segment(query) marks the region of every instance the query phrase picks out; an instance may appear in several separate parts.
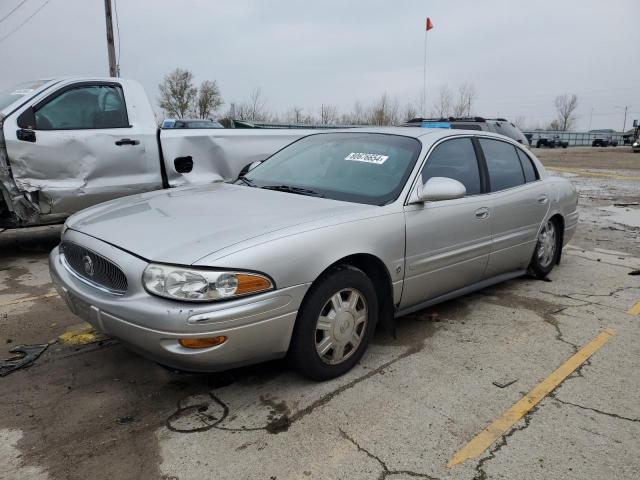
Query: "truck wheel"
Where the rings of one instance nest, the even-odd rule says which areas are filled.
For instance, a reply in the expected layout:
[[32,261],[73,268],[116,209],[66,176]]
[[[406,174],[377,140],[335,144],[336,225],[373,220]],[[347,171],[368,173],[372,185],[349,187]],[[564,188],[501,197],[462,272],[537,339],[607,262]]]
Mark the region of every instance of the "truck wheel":
[[528,268],[529,273],[537,278],[542,279],[546,277],[551,271],[558,260],[562,246],[560,243],[561,239],[558,224],[555,220],[549,219],[543,227],[538,235],[537,242],[531,261]]
[[322,381],[337,377],[349,371],[360,359],[366,350],[374,332],[378,317],[378,303],[375,288],[369,277],[359,269],[349,266],[341,266],[331,271],[309,290],[298,313],[288,357],[291,366],[303,375],[313,380]]

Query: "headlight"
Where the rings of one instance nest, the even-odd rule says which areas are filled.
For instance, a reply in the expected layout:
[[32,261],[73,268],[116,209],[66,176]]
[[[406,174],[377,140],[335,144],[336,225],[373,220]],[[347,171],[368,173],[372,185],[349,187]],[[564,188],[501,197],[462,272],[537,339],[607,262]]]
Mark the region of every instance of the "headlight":
[[156,264],[150,264],[145,270],[143,276],[143,283],[146,290],[150,293],[172,299],[195,302],[213,301],[227,299],[254,294],[274,289],[272,281],[265,276],[255,273],[228,271],[217,271]]
[[634,144],[633,142],[633,147],[636,147],[640,146],[640,143],[639,142],[635,142]]

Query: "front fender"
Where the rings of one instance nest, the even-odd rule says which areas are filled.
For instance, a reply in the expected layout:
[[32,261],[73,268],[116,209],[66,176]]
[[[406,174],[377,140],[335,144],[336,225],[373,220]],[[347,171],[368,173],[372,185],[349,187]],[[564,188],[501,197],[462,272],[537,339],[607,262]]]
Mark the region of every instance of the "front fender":
[[384,264],[390,274],[395,298],[400,296],[404,277],[405,227],[404,215],[401,210],[393,213],[294,232],[274,238],[256,239],[248,245],[240,244],[199,260],[195,265],[252,270],[266,273],[273,278],[278,289],[313,282],[330,266],[345,257],[360,254],[368,254],[379,258]]

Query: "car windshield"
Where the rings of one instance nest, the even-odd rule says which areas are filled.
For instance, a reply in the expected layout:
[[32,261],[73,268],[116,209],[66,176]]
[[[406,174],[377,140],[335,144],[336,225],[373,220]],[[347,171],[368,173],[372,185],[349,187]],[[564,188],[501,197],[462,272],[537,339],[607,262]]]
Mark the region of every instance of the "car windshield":
[[279,151],[238,181],[255,187],[276,189],[296,194],[313,195],[338,200],[375,205],[383,205],[395,200],[404,186],[419,155],[421,144],[417,139],[397,135],[359,132],[318,134],[305,137]]
[[26,82],[5,90],[0,91],[0,110],[3,109],[23,96],[31,93],[43,85],[48,80],[38,80],[34,81]]

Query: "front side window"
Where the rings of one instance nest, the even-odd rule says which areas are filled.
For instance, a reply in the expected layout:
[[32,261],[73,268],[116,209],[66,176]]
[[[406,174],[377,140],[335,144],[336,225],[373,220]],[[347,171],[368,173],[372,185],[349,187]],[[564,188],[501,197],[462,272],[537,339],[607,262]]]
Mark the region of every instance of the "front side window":
[[454,179],[460,181],[466,188],[466,195],[473,195],[481,193],[481,183],[477,159],[473,145],[470,138],[460,138],[446,141],[437,146],[429,156],[425,167],[422,172],[422,181],[425,182],[430,178],[435,177],[445,177]]
[[354,133],[332,133],[311,135],[303,138],[281,150],[245,175],[244,180],[256,187],[320,196],[333,199],[375,205],[383,205],[394,201],[403,189],[420,152],[421,144],[417,139],[398,135],[352,132]]
[[79,87],[68,90],[57,96],[35,111],[35,128],[39,130],[99,129],[128,127],[127,111],[121,87],[106,85],[92,85]]
[[481,138],[479,141],[485,157],[488,170],[491,189],[492,192],[508,189],[521,185],[525,183],[525,178],[519,157],[514,146],[508,143],[496,140]]

